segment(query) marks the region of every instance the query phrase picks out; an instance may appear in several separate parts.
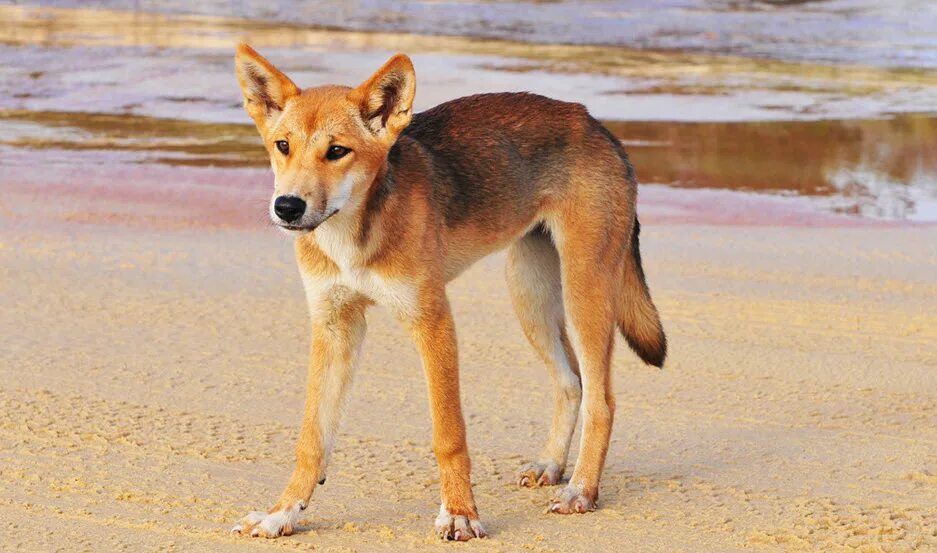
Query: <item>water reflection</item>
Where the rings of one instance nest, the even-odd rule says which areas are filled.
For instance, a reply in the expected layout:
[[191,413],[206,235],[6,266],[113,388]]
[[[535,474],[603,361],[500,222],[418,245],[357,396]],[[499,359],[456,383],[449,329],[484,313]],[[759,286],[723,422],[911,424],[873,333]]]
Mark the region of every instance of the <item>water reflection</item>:
[[[895,220],[937,221],[937,136],[937,117],[926,115],[902,115],[886,119],[725,123],[647,122],[605,122],[625,142],[642,183],[664,184],[674,187],[720,189],[812,197],[823,208],[850,215]],[[54,157],[63,151],[98,152],[88,159],[120,154],[125,161],[180,166],[263,168],[269,163],[252,126],[246,124],[212,123],[128,115],[0,110],[0,144],[9,148],[43,151]]]
[[614,132],[625,141],[635,163],[641,181],[691,188],[713,188],[776,193],[792,193],[820,198],[829,209],[854,215],[901,220],[937,220],[937,118],[929,115],[901,115],[885,119],[724,123],[650,122],[608,123]]

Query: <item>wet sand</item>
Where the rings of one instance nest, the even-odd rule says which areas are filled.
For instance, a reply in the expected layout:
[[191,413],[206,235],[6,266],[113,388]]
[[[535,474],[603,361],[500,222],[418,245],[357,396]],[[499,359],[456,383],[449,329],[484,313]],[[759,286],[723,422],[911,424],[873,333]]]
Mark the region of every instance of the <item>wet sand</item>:
[[[184,0],[97,0],[94,5],[117,10],[145,10],[167,15],[230,15],[274,25],[366,32],[376,31],[434,36],[460,36],[474,39],[520,41],[527,43],[620,46],[649,50],[704,53],[790,61],[873,65],[883,67],[914,67],[937,68],[937,6],[927,0],[903,0],[897,3],[866,0],[606,0],[583,3],[572,0],[465,0],[457,1],[397,0],[393,4],[372,0],[350,4],[342,0],[320,0],[314,3],[283,1],[274,3],[232,2],[225,0],[204,0],[195,4]],[[86,7],[88,3],[80,0],[45,0],[43,6]]]

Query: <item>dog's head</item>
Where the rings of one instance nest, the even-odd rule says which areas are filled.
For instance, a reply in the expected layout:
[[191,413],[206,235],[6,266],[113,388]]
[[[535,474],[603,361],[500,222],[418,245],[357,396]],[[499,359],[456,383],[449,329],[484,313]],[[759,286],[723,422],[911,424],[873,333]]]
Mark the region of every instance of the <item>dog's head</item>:
[[275,178],[275,188],[269,209],[274,224],[290,232],[309,232],[337,213],[356,208],[383,165],[390,149],[403,129],[410,123],[415,92],[415,73],[410,58],[401,54],[394,56],[359,87],[323,86],[301,90],[284,74],[246,44],[240,44],[236,56],[236,73],[243,93],[245,109],[254,120],[270,156]]

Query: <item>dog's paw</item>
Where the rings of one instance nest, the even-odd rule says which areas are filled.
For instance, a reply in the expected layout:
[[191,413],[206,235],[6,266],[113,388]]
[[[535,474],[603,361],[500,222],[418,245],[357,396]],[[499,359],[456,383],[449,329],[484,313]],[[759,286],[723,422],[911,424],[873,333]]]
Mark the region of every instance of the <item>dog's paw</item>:
[[550,486],[558,484],[562,477],[564,469],[554,462],[548,461],[546,462],[535,462],[526,464],[519,470],[517,478],[517,485],[520,487],[529,487]]
[[441,538],[454,541],[467,541],[473,538],[482,538],[487,537],[487,533],[478,519],[470,519],[466,516],[452,515],[446,510],[444,505],[441,505],[439,514],[435,520],[435,533]]
[[258,537],[275,538],[281,536],[287,536],[293,533],[302,513],[306,507],[305,502],[297,501],[288,507],[274,510],[268,513],[259,511],[251,512],[240,520],[236,526],[230,531],[233,533]]
[[581,487],[570,483],[553,498],[547,512],[562,514],[584,513],[596,510],[595,502],[596,498],[596,494],[588,494],[584,493]]

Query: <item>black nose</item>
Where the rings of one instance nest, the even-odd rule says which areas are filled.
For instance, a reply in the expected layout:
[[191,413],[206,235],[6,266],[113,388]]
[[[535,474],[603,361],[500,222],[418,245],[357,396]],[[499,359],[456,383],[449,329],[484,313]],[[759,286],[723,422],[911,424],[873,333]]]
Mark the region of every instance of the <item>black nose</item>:
[[306,207],[305,201],[298,197],[294,196],[280,196],[275,199],[274,206],[274,211],[278,217],[289,224],[299,219],[304,214]]

